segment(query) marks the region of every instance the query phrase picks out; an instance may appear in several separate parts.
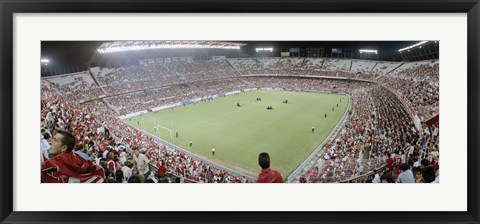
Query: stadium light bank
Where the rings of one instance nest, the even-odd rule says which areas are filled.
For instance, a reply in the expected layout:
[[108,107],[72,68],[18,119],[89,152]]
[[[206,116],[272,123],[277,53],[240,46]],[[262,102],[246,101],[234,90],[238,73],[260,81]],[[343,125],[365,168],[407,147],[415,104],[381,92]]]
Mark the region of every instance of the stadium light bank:
[[49,61],[49,59],[41,59],[41,63],[44,63],[46,67],[48,65]]
[[359,50],[360,54],[365,53],[371,53],[378,54],[378,51],[376,50],[362,49]]
[[187,49],[200,49],[198,48],[205,49],[240,49],[240,46],[226,46],[216,45],[194,44],[155,44],[153,45],[139,45],[122,47],[115,47],[101,48],[97,50],[100,53],[109,53],[116,52],[135,51],[144,50],[157,49],[182,49],[180,48]]
[[255,48],[256,52],[263,51],[268,51],[273,52],[273,48],[256,48],[256,50]]
[[418,43],[404,48],[397,50],[400,52],[407,50],[409,50],[418,46],[422,47],[421,45],[425,44],[426,43],[430,41],[422,41]]

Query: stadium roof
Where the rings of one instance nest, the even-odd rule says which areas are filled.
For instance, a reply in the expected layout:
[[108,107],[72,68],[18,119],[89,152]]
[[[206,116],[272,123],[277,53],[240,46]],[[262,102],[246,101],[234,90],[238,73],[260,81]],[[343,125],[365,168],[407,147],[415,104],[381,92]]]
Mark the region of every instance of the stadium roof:
[[[363,49],[378,50],[378,60],[389,61],[402,61],[402,55],[398,50],[415,44],[419,42],[415,40],[403,41],[262,41],[240,40],[214,41],[171,41],[171,43],[191,43],[189,44],[200,43],[224,46],[240,46],[241,50],[215,49],[165,49],[166,54],[171,54],[177,51],[175,50],[196,51],[208,54],[209,51],[226,51],[217,55],[221,55],[229,53],[233,55],[242,55],[239,57],[257,57],[256,48],[273,48],[272,56],[279,57],[281,49],[287,47],[298,47],[302,48],[309,47],[319,47],[324,49],[324,57],[330,57],[332,48],[351,48],[358,58],[359,53],[359,49]],[[157,41],[140,41],[133,40],[129,41],[41,41],[41,58],[50,59],[48,65],[50,69],[54,69],[63,70],[65,67],[80,66],[90,63],[94,54],[100,57],[111,55],[109,54],[100,54],[97,49],[104,49],[101,47],[119,46],[131,46],[135,43],[146,45]],[[130,54],[111,54],[115,57],[126,57]],[[133,53],[137,55],[143,54],[143,51],[131,51],[126,53]],[[194,54],[191,52],[185,52],[185,54]],[[152,53],[158,51],[144,51]]]
[[143,41],[124,41],[106,42],[101,45],[97,50],[97,52],[102,53],[120,52],[129,51],[134,51],[152,49],[159,49],[166,48],[170,49],[175,48],[185,48],[192,49],[196,48],[213,49],[240,49],[241,45],[242,46],[248,45],[245,43],[223,42],[219,41],[209,41],[187,40],[169,40],[153,41],[151,40],[147,41],[141,40]]

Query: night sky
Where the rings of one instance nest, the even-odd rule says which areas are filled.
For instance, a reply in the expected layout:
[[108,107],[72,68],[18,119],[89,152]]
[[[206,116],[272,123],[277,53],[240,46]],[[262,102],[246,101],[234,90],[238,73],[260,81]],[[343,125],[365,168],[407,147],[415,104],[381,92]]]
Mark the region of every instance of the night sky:
[[[358,49],[375,49],[379,51],[378,58],[380,60],[390,61],[394,60],[398,61],[402,59],[398,49],[413,45],[420,41],[320,41],[322,42],[314,41],[239,41],[229,41],[249,44],[241,49],[244,53],[252,57],[256,56],[255,48],[273,47],[274,51],[271,56],[276,57],[280,57],[280,49],[288,47],[301,47],[299,48],[314,47],[323,48],[326,57],[330,57],[332,48],[348,48],[352,49],[354,53],[353,58],[358,58]],[[49,58],[51,66],[79,66],[86,65],[103,41],[42,41],[41,54],[42,58]]]

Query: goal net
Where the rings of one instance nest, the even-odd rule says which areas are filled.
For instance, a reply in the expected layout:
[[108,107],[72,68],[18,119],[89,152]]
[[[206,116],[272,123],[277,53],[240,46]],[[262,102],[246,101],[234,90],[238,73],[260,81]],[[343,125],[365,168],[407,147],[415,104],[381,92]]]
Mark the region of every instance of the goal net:
[[156,125],[154,129],[155,133],[159,136],[163,138],[168,138],[173,139],[173,137],[172,130],[163,126],[159,125]]

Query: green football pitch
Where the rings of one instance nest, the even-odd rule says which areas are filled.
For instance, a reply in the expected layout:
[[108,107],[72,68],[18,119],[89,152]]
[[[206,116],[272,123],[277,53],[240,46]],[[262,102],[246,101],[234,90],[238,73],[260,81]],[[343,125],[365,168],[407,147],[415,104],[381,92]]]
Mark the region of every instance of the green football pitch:
[[[301,92],[279,91],[257,90],[228,96],[178,107],[163,110],[123,120],[128,124],[148,132],[184,149],[244,174],[256,177],[261,169],[258,164],[258,155],[262,152],[270,153],[271,160],[271,167],[281,172],[285,179],[319,146],[335,127],[347,109],[349,98],[345,95]],[[210,152],[213,146],[216,150],[215,155]],[[273,110],[267,110],[266,106],[273,106]],[[193,141],[192,147],[188,146],[190,141]],[[282,103],[286,99],[289,103]],[[316,127],[312,133],[312,126]],[[262,101],[257,101],[258,96]]]

